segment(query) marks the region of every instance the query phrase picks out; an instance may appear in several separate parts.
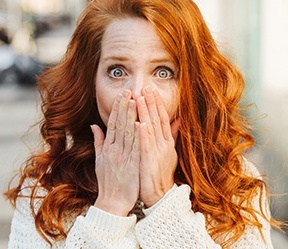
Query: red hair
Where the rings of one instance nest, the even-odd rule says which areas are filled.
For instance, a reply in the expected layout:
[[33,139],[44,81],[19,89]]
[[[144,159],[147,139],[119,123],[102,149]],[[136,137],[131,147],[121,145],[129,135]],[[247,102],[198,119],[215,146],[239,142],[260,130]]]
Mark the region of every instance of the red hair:
[[[257,211],[251,207],[251,200],[260,190],[261,196],[265,191],[265,184],[262,180],[246,175],[243,169],[243,152],[255,144],[245,117],[241,111],[239,104],[244,87],[244,80],[236,68],[220,54],[197,6],[190,0],[175,1],[171,0],[94,0],[89,3],[80,17],[64,58],[59,64],[39,77],[39,84],[42,101],[43,118],[41,125],[41,132],[46,149],[42,152],[35,154],[28,160],[17,188],[9,190],[6,194],[15,203],[25,178],[35,178],[48,192],[39,208],[35,213],[36,227],[41,234],[55,238],[66,236],[62,223],[68,213],[80,214],[87,206],[93,205],[97,197],[97,181],[95,173],[95,154],[93,146],[93,138],[90,128],[90,124],[99,124],[105,133],[105,128],[99,116],[94,95],[94,81],[101,51],[101,41],[107,25],[113,20],[130,17],[145,18],[153,25],[178,68],[180,91],[179,116],[182,120],[176,147],[179,157],[179,161],[175,174],[175,183],[180,184],[188,184],[192,189],[191,199],[193,210],[202,212],[207,218],[208,222],[217,221],[217,225],[209,230],[210,235],[215,239],[222,234],[232,232],[233,236],[221,246],[231,245],[242,235],[247,224],[257,226],[261,232],[261,224],[256,215]],[[32,208],[35,197],[34,191],[30,197]],[[260,214],[265,218],[260,202]],[[237,198],[237,203],[233,202]]]

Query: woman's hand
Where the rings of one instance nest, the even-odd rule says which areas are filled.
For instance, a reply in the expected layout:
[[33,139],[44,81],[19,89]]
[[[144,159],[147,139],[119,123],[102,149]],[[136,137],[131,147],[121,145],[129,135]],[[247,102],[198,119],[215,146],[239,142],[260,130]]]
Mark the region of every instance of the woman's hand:
[[104,140],[104,135],[101,129],[96,125],[91,126],[94,136],[94,141],[96,156],[96,174],[98,182],[99,193],[96,201],[95,206],[103,210],[117,215],[126,216],[135,204],[139,195],[139,171],[140,155],[139,132],[139,123],[136,122],[137,116],[136,104],[135,100],[131,100],[131,93],[129,90],[125,90],[123,94],[118,96],[115,101],[108,121],[106,138]]
[[180,124],[180,119],[174,120],[170,126],[170,120],[165,107],[159,94],[156,90],[152,90],[150,86],[143,89],[143,96],[137,99],[137,106],[140,123],[140,145],[141,157],[139,169],[140,179],[140,198],[148,208],[161,199],[164,195],[174,184],[174,174],[177,164],[178,159],[175,147],[175,141],[177,137]]

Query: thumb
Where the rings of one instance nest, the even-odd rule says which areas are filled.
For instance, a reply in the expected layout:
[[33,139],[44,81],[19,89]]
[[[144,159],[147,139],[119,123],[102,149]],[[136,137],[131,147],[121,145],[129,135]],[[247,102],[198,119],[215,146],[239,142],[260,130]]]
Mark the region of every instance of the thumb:
[[104,134],[100,127],[99,126],[94,124],[90,126],[94,137],[94,147],[96,155],[96,157],[100,155],[101,154],[104,141]]
[[180,118],[175,119],[173,122],[172,122],[170,126],[171,128],[171,133],[175,143],[176,143],[177,137],[178,137],[178,133],[181,122]]

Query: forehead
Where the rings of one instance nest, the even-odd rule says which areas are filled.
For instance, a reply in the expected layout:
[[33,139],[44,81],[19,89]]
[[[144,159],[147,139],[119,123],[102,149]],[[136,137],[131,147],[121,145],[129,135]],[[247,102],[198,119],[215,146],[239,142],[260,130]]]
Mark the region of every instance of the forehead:
[[115,52],[119,53],[124,52],[143,51],[150,52],[158,54],[167,54],[166,48],[164,46],[153,25],[146,20],[141,18],[126,18],[124,19],[117,19],[111,22],[107,27],[104,34],[102,41],[101,47],[102,53],[108,53]]

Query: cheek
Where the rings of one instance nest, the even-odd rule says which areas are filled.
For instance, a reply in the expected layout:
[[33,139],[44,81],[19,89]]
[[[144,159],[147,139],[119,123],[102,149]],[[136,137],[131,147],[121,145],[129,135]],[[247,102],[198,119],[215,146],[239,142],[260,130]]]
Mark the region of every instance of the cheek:
[[159,93],[162,98],[162,100],[167,111],[169,117],[171,121],[175,118],[175,116],[177,113],[178,108],[179,104],[178,94],[178,90],[176,89],[171,89],[168,91],[159,91]]
[[108,121],[112,108],[113,102],[117,95],[117,93],[115,97],[113,96],[113,92],[110,91],[104,87],[100,86],[102,85],[100,84],[97,85],[97,80],[96,82],[96,100],[99,113],[100,116],[104,124],[107,126]]
[[107,101],[103,100],[104,99],[100,97],[104,95],[100,95],[96,94],[96,100],[99,113],[100,116],[104,124],[107,126],[108,119],[111,111],[112,106],[111,108],[111,106]]

